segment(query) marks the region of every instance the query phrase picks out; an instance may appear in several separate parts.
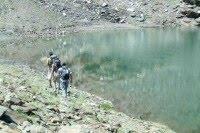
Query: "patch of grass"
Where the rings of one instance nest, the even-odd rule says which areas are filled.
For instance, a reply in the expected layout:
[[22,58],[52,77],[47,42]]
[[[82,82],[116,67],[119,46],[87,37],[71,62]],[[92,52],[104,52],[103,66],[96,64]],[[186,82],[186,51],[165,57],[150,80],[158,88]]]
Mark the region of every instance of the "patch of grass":
[[84,70],[89,72],[94,73],[99,69],[100,69],[100,64],[96,63],[87,63],[89,64],[85,64],[84,69]]
[[19,109],[17,109],[16,112],[18,115],[21,115],[19,116],[25,119],[29,118],[28,117],[28,115],[21,110]]
[[22,91],[21,90],[18,94],[19,98],[23,100],[24,101],[30,102],[34,99],[32,97],[33,95],[29,93],[31,92]]
[[104,110],[107,111],[114,109],[113,105],[111,104],[113,103],[107,102],[103,102],[105,103],[101,103],[99,106],[99,108]]
[[40,109],[44,107],[44,104],[38,101],[34,101],[30,102],[30,106],[31,104],[32,106],[37,108]]

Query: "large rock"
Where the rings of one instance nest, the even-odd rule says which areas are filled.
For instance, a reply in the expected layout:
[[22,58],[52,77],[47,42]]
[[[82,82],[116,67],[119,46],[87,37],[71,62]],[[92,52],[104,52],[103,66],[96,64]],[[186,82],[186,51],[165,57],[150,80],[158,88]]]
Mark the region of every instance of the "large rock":
[[12,126],[12,128],[10,127],[6,124],[2,122],[0,122],[0,133],[21,133],[17,128],[13,128]]
[[88,132],[92,132],[92,128],[86,125],[74,125],[70,126],[62,126],[58,133],[77,133]]
[[200,0],[184,0],[182,1],[190,4],[193,4],[199,6],[200,6]]
[[3,96],[0,96],[0,105],[2,105],[5,99]]
[[190,18],[199,18],[200,16],[200,12],[196,9],[197,10],[193,9],[184,9],[186,10],[182,10],[181,13],[182,14],[187,17]]
[[9,109],[3,106],[0,106],[0,117]]
[[199,25],[200,23],[200,17],[196,19],[195,20]]
[[103,2],[101,6],[103,7],[107,7],[108,5],[108,3],[104,2],[104,4]]
[[200,27],[200,18],[196,18],[198,19],[195,19],[196,23],[197,24],[195,25]]
[[28,125],[21,131],[24,133],[28,133],[26,132],[33,133],[51,133],[48,129],[40,125]]
[[11,105],[11,109],[17,111],[22,111],[24,113],[29,114],[27,115],[34,114],[33,111],[37,111],[37,108],[30,106],[24,106],[26,107],[15,105]]
[[72,126],[62,126],[58,133],[80,133],[81,131],[81,127],[82,129],[81,125],[76,125]]
[[61,117],[60,119],[58,116],[56,116],[51,118],[50,119],[51,123],[62,123]]
[[4,80],[2,79],[4,78],[0,78],[0,85],[2,85]]
[[12,97],[6,102],[10,104],[8,105],[16,105],[21,106],[25,103],[20,99],[15,97]]

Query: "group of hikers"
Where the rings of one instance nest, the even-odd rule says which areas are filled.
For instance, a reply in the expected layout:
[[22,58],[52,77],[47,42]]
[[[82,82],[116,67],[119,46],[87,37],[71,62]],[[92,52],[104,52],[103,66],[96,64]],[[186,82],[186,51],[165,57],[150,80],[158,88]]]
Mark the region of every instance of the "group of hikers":
[[52,81],[53,81],[55,89],[55,92],[59,93],[61,90],[63,98],[64,97],[67,97],[68,92],[68,88],[71,83],[72,85],[72,73],[68,67],[67,67],[66,63],[61,63],[61,61],[58,56],[53,53],[54,52],[49,52],[49,56],[47,60],[48,70],[48,77],[47,75],[49,82],[49,87],[52,87]]

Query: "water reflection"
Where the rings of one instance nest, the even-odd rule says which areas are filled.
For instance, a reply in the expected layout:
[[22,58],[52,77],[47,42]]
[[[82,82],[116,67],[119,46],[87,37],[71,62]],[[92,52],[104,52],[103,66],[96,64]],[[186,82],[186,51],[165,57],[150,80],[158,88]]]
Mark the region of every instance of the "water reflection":
[[88,33],[74,34],[55,39],[45,40],[47,39],[15,41],[15,45],[9,45],[8,41],[2,40],[0,51],[1,55],[6,58],[24,61],[35,67],[40,67],[41,63],[39,59],[47,54],[47,51],[52,50],[56,52],[61,58],[63,60],[67,61],[71,66],[76,78],[76,84],[79,88],[90,91],[107,98],[113,101],[118,109],[131,115],[135,116],[139,116],[143,119],[148,119],[165,123],[174,129],[179,132],[198,132],[200,128],[200,82],[199,84],[200,76],[200,62],[199,58],[200,54],[200,34],[199,30],[185,30],[175,29],[171,30],[155,29],[142,29],[140,30],[132,30]]

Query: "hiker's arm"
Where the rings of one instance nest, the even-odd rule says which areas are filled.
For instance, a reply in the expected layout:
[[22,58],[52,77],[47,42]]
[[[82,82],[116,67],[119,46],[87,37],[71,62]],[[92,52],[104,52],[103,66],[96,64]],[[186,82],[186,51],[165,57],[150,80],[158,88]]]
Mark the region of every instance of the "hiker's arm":
[[54,65],[52,65],[51,74],[51,78],[52,78],[54,71],[54,67],[55,69]]
[[62,73],[61,69],[58,69],[58,76],[61,77],[61,73]]
[[70,74],[70,77],[69,77],[71,85],[73,82],[73,77],[71,72]]

